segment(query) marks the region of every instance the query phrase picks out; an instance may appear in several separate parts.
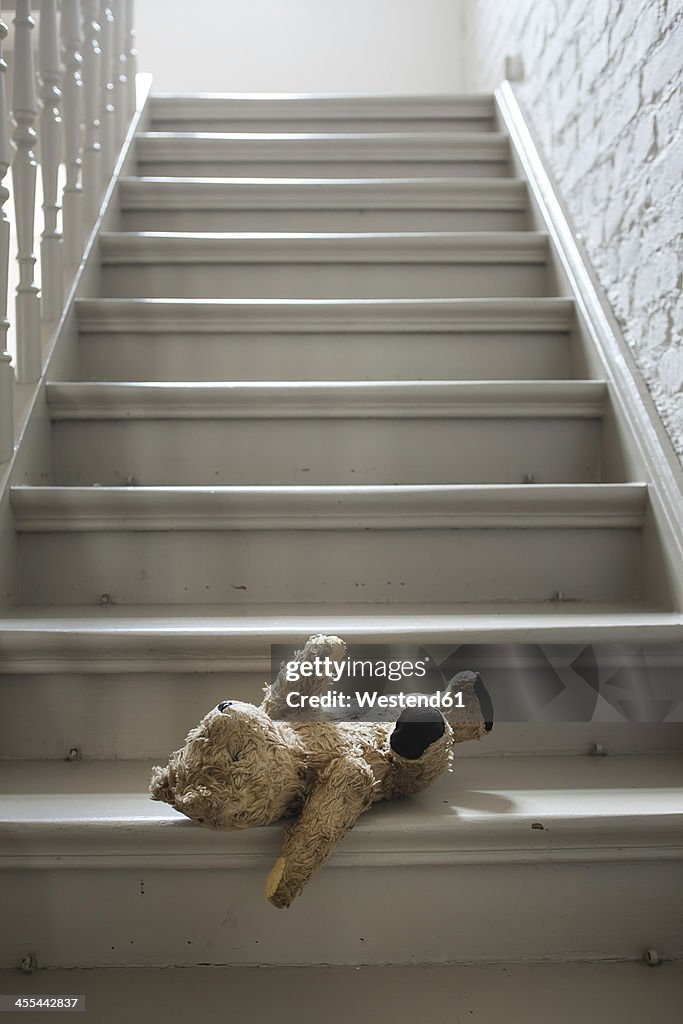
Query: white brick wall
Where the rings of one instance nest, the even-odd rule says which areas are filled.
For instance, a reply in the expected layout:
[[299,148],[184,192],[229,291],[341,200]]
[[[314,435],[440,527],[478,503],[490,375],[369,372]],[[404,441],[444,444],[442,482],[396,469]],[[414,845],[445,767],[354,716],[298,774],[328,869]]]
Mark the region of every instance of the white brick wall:
[[520,54],[525,74],[518,95],[529,115],[577,230],[583,234],[588,251],[679,455],[683,456],[683,309],[682,286],[683,183],[683,0],[463,0],[465,75],[468,89],[492,89],[505,75],[505,56]]

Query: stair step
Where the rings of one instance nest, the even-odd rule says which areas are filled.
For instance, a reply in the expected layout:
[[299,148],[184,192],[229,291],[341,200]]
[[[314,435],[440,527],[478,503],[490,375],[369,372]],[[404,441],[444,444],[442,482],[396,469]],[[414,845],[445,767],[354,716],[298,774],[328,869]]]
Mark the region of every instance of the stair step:
[[[606,849],[617,859],[640,848],[645,860],[660,843],[668,846],[677,859],[683,859],[683,754],[630,757],[516,757],[512,759],[463,759],[456,748],[454,771],[408,801],[393,801],[374,806],[340,844],[332,857],[348,866],[368,866],[390,853],[397,863],[434,862],[447,854],[451,864],[498,858],[543,862],[552,851],[590,862]],[[112,861],[127,861],[134,867],[166,860],[175,865],[237,867],[247,856],[257,865],[268,865],[279,840],[280,825],[221,833],[197,827],[168,805],[151,801],[146,790],[153,761],[134,762],[88,761],[64,763],[4,762],[0,792],[0,833],[3,837],[0,870],[55,866],[67,858],[71,867],[83,867],[105,846]],[[536,836],[529,824],[541,820],[545,835]],[[498,797],[498,801],[472,801],[475,793]],[[459,805],[458,796],[471,797]]]
[[[0,750],[3,758],[64,760],[75,747],[83,758],[165,758],[208,710],[227,697],[258,703],[271,672],[271,643],[288,638],[284,648],[293,652],[322,620],[320,608],[261,609],[260,617],[235,615],[223,608],[136,608],[133,613],[112,604],[103,608],[19,609],[3,623],[2,684],[0,688]],[[404,660],[430,657],[436,665],[450,664],[446,679],[464,666],[481,671],[493,703],[495,727],[482,743],[460,744],[457,757],[488,757],[506,754],[586,754],[599,745],[606,754],[681,751],[683,722],[657,719],[676,716],[667,703],[643,699],[633,713],[598,700],[572,668],[573,660],[592,649],[606,678],[609,664],[618,668],[645,658],[657,694],[680,668],[683,627],[680,617],[593,606],[592,618],[585,606],[557,606],[557,610],[531,608],[526,619],[500,606],[474,615],[470,606],[389,614],[366,606],[326,610],[325,630],[348,635],[353,656]],[[523,707],[524,722],[509,697],[521,688],[530,698]],[[607,634],[614,638],[611,647],[600,642]],[[514,637],[514,642],[498,642],[499,636]],[[530,632],[541,646],[528,642]],[[469,643],[471,635],[486,642]],[[431,680],[423,688],[435,688]]]
[[46,386],[52,420],[140,418],[182,418],[197,419],[386,417],[425,418],[597,418],[602,416],[607,392],[605,381],[419,381],[280,382],[192,383],[50,382]]
[[[519,905],[525,906],[524,958],[637,957],[656,922],[657,947],[664,956],[680,955],[680,925],[677,892],[683,849],[680,781],[682,756],[459,758],[456,751],[455,770],[417,797],[373,807],[347,835],[286,917],[275,914],[262,896],[263,881],[278,852],[282,825],[222,834],[195,826],[165,804],[153,804],[145,793],[151,762],[5,763],[0,792],[1,869],[7,872],[5,913],[14,925],[3,931],[1,962],[15,964],[26,949],[39,949],[43,963],[57,965],[118,965],[134,955],[136,963],[311,963],[320,958],[347,963],[355,958],[402,963],[414,956],[416,935],[386,916],[387,886],[401,892],[401,914],[431,924],[420,932],[420,954],[426,960],[519,958]],[[336,928],[334,943],[320,944],[320,936],[338,905],[342,882],[353,927]],[[56,930],[45,912],[44,887],[49,884],[52,913],[69,904],[71,928]],[[96,930],[78,927],[80,912],[99,922]],[[224,928],[226,908],[240,920],[239,930]],[[458,913],[442,913],[450,891]],[[360,952],[358,937],[367,935],[371,945]],[[382,867],[383,886],[377,886],[375,867]]]
[[138,605],[133,609],[118,605],[21,606],[2,610],[3,657],[0,661],[0,674],[81,673],[152,673],[245,672],[268,676],[270,645],[300,646],[309,634],[335,633],[354,643],[384,644],[599,643],[663,644],[683,642],[683,615],[658,608],[624,602],[592,603],[562,600],[539,603],[462,603],[383,605],[304,603],[245,605],[176,604]]
[[503,232],[270,233],[104,232],[99,236],[103,294],[110,297],[247,298],[328,298],[361,297],[372,298],[429,297],[542,296],[548,289],[546,236],[544,232]]
[[205,94],[192,96],[186,95],[158,94],[150,97],[149,108],[150,125],[156,130],[175,131],[245,130],[266,132],[273,131],[299,131],[316,132],[334,130],[341,132],[376,131],[489,131],[493,130],[494,108],[492,95],[433,95],[411,96],[317,95]]
[[79,377],[103,380],[205,381],[210,380],[305,380],[458,378],[480,380],[490,376],[492,366],[499,378],[556,379],[572,376],[571,342],[574,312],[572,300],[556,298],[498,299],[297,300],[239,300],[85,299],[76,301],[80,346]]
[[435,333],[468,332],[486,334],[513,331],[521,334],[569,331],[574,324],[574,304],[572,299],[553,297],[490,298],[379,299],[292,299],[288,300],[216,299],[211,300],[174,298],[160,299],[76,299],[79,330],[86,333],[174,332],[217,333],[345,333]]
[[386,603],[464,601],[544,601],[559,593],[571,600],[605,601],[638,600],[642,597],[640,532],[646,509],[646,485],[585,485],[350,487],[121,488],[15,487],[11,496],[20,538],[22,603],[76,604],[104,599],[124,604],[210,601],[233,604],[300,601]]
[[118,193],[122,218],[121,227],[126,230],[223,231],[341,231],[516,230],[528,227],[526,183],[520,179],[475,178],[387,179],[205,178],[121,178]]
[[48,383],[47,394],[53,429],[57,481],[62,484],[119,484],[132,479],[137,485],[182,484],[363,484],[571,482],[597,482],[601,473],[601,423],[607,386],[599,381],[384,382],[199,384],[181,383]]
[[504,133],[431,131],[304,133],[189,132],[144,132],[137,135],[135,147],[138,174],[145,176],[231,176],[362,177],[416,176],[420,177],[473,176],[510,177],[510,154],[508,138]]
[[[526,1024],[547,1024],[547,1007],[553,1004],[553,1024],[574,1024],[578,1020],[589,1020],[594,1007],[600,1005],[601,1024],[632,1024],[647,1018],[656,1004],[658,1024],[680,1024],[680,997],[683,969],[679,963],[663,963],[653,972],[636,962],[461,964],[437,964],[367,965],[365,955],[362,969],[356,966],[306,966],[306,1013],[329,1024],[347,1024],[349,1019],[374,1020],[389,1016],[394,1024],[412,1024],[417,1019],[432,1021],[447,1019],[456,1005],[481,1024],[498,1024],[507,1018],[513,1005]],[[252,1020],[258,1021],[275,1018],[283,1005],[295,1005],[301,998],[301,967],[224,966],[166,967],[70,968],[49,971],[51,993],[69,995],[76,991],[85,995],[86,1007],[97,1006],[98,1024],[118,1024],[123,1017],[131,1024],[148,1024],[150,1004],[167,1024],[186,1024],[201,1002],[204,1019],[215,1020],[223,1016],[227,991],[234,1006],[249,1006]],[[2,989],[30,997],[37,991],[35,978],[18,973],[15,965],[0,974]],[[328,931],[327,942],[335,942],[336,929]],[[364,949],[367,938],[361,935],[356,942]],[[324,957],[326,946],[320,945],[319,958]]]
[[[464,644],[471,648],[466,661],[482,670],[494,699],[496,725],[485,742],[460,745],[459,757],[488,757],[502,754],[587,753],[599,743],[608,754],[681,750],[682,723],[614,720],[615,712],[596,709],[592,721],[573,721],[582,702],[567,705],[565,692],[556,695],[563,707],[556,722],[544,712],[544,721],[508,722],[498,698],[510,684],[511,674],[490,667],[493,652],[498,650],[520,676],[520,653],[557,644],[562,664],[589,645],[617,644],[639,652],[646,644],[649,654],[680,664],[683,616],[628,604],[569,602],[520,605],[364,605],[356,602],[345,606],[296,605],[224,606],[211,605],[119,606],[22,607],[6,611],[2,620],[3,657],[0,661],[0,749],[4,758],[65,758],[74,746],[87,758],[165,758],[207,710],[227,696],[257,702],[271,670],[271,644],[297,650],[311,632],[337,633],[366,650],[382,643],[403,658],[424,647],[439,663]],[[577,679],[571,674],[562,680],[575,688]]]
[[42,532],[205,530],[382,530],[579,528],[600,529],[640,528],[644,520],[648,485],[631,483],[587,485],[420,485],[344,487],[261,486],[243,487],[65,487],[19,485],[11,489],[12,504],[19,533]]

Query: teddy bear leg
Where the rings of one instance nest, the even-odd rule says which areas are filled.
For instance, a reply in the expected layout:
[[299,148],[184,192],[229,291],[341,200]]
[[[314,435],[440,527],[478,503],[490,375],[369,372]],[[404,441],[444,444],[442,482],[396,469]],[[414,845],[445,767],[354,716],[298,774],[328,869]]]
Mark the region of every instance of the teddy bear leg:
[[446,724],[444,717],[439,710],[432,708],[406,708],[400,715],[390,736],[390,745],[393,751],[401,757],[410,760],[416,760],[422,756],[430,745],[441,738],[445,734]]
[[435,708],[406,708],[398,719],[389,739],[394,770],[384,781],[384,798],[412,795],[423,790],[450,767],[452,752],[453,732],[445,717]]
[[443,695],[456,700],[451,710],[446,711],[446,716],[454,732],[455,743],[483,737],[492,730],[494,714],[491,698],[479,673],[471,671],[459,672],[452,680]]

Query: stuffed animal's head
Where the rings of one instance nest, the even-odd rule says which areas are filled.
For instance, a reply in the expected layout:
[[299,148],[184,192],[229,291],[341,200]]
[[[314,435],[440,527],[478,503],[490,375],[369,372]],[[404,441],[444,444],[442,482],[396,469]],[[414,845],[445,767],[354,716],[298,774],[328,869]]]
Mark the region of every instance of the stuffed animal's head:
[[171,755],[168,766],[153,768],[150,790],[153,799],[167,802],[195,822],[216,829],[238,829],[270,823],[291,812],[303,790],[305,774],[295,739],[286,725],[273,722],[263,710],[242,701],[223,701],[206,715],[196,728],[189,733],[184,747]]

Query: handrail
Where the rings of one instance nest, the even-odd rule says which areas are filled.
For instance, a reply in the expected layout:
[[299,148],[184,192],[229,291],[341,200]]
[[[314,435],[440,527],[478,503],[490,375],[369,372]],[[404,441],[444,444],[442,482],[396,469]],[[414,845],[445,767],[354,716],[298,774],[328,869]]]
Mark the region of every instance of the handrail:
[[[136,64],[133,0],[15,0],[14,43],[9,60],[1,54],[10,30],[0,17],[0,463],[8,462],[14,451],[13,401],[15,385],[38,382],[43,368],[43,334],[59,324],[69,284],[78,269],[136,106],[135,84]],[[36,245],[36,196],[38,168],[41,175],[43,196],[40,244]],[[10,252],[10,224],[5,206],[12,193],[16,234],[16,252]],[[19,280],[14,296],[9,294],[10,266],[14,256],[19,262]],[[16,369],[8,349],[7,336],[13,318],[16,338]],[[12,74],[12,108],[8,111],[5,92],[5,74]],[[36,269],[40,272],[41,290],[36,285]],[[4,179],[11,167],[10,188]],[[39,14],[38,28],[32,14]],[[38,67],[33,66],[36,48]]]

